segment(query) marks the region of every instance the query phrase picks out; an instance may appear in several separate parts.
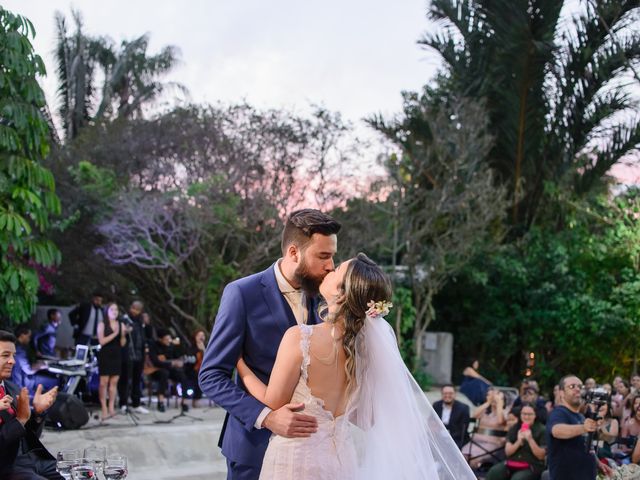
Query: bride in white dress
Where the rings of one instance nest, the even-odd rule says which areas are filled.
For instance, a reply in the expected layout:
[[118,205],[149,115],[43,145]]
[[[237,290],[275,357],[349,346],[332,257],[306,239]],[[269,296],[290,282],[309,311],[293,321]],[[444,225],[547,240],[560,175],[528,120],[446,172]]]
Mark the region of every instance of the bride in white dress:
[[391,290],[388,279],[378,266],[362,253],[326,276],[320,287],[320,292],[326,301],[325,323],[313,326],[302,325],[289,328],[282,340],[268,385],[264,385],[240,358],[237,371],[250,394],[274,410],[290,402],[305,404],[304,413],[317,417],[318,429],[305,438],[288,438],[272,435],[265,455],[260,476],[261,480],[296,480],[300,479],[329,480],[386,480],[391,478],[405,480],[475,480],[475,477],[442,423],[401,360],[393,330],[382,316],[388,312]]

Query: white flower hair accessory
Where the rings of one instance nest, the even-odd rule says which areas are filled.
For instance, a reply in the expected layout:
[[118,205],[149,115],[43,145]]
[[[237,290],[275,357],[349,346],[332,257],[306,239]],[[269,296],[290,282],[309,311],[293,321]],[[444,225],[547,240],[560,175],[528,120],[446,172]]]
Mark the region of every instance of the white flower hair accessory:
[[389,312],[393,305],[390,301],[380,301],[376,302],[372,300],[367,303],[367,305],[369,308],[365,314],[370,317],[386,316]]

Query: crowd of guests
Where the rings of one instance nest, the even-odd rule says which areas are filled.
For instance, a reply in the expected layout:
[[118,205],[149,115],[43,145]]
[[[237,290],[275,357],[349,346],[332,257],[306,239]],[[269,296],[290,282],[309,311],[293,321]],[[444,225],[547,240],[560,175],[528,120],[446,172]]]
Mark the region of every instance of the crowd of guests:
[[[205,349],[206,334],[204,330],[196,330],[190,339],[181,339],[171,331],[156,327],[141,301],[133,301],[125,312],[116,302],[105,302],[102,294],[95,290],[90,300],[74,307],[68,314],[73,331],[73,337],[76,345],[88,345],[96,351],[99,380],[98,393],[101,409],[101,421],[105,422],[121,413],[149,414],[149,409],[141,404],[143,388],[147,386],[158,398],[157,409],[162,412],[166,409],[166,396],[171,387],[182,399],[181,408],[185,411],[190,408],[186,401],[191,398],[191,406],[195,408],[202,395],[198,385],[197,377]],[[32,397],[38,384],[42,384],[45,390],[60,384],[63,378],[47,371],[47,363],[60,358],[61,350],[55,342],[62,317],[61,312],[55,308],[47,311],[47,321],[33,333],[28,323],[15,326],[13,333],[17,339],[16,356],[16,366],[13,370],[12,379],[17,385],[26,387]]]
[[[607,477],[623,471],[640,470],[640,443],[636,440],[640,432],[640,375],[633,375],[629,382],[616,376],[611,383],[598,384],[594,378],[588,378],[583,382],[573,374],[561,378],[547,399],[541,395],[537,382],[530,378],[523,380],[518,389],[496,387],[483,377],[465,368],[476,394],[479,386],[475,380],[482,379],[485,395],[483,399],[475,394],[472,408],[456,399],[456,391],[452,384],[441,387],[441,400],[433,404],[434,408],[473,469],[488,480],[590,480],[595,479],[598,473]],[[477,373],[478,365],[470,367]]]

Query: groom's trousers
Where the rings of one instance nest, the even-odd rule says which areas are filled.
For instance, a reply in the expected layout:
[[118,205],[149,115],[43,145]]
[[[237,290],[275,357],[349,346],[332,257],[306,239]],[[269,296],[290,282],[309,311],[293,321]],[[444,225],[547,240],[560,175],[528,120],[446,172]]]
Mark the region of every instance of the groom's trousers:
[[239,464],[235,462],[229,461],[227,458],[227,480],[258,480],[260,473],[261,467],[257,466],[251,466]]

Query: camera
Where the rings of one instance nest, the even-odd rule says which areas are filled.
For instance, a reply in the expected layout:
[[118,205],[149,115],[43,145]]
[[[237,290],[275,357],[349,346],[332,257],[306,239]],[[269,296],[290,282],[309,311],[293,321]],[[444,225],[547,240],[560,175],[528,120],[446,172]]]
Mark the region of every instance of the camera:
[[[599,415],[599,411],[602,406],[609,404],[611,397],[610,393],[606,390],[599,386],[592,389],[586,390],[581,393],[581,397],[586,404],[585,418],[597,421],[603,419]],[[592,432],[587,435],[585,442],[586,451],[589,452],[593,450],[597,450],[597,441],[598,437],[597,432]]]
[[126,314],[122,315],[121,320],[126,326],[133,326],[133,321],[129,316],[129,315],[125,313]]
[[600,386],[596,386],[598,387],[587,390],[584,390],[581,395],[583,400],[586,404],[590,404],[596,406],[596,415],[598,409],[604,405],[608,404],[611,399],[611,394]]

